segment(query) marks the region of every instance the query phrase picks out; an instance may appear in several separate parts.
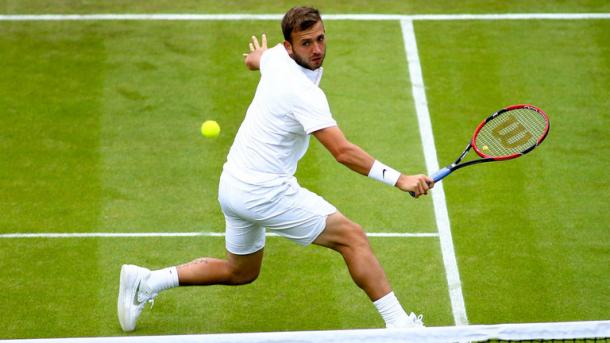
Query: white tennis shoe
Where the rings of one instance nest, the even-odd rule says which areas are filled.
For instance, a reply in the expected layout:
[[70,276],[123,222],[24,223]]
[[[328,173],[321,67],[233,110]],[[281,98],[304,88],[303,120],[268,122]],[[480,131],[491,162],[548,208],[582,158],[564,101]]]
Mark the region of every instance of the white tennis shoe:
[[135,330],[137,320],[147,302],[154,304],[154,297],[158,294],[152,292],[145,281],[150,276],[151,270],[133,265],[123,265],[121,269],[119,291],[117,307],[119,321],[123,331],[127,332]]
[[416,315],[416,314],[412,312],[403,320],[395,323],[385,325],[387,326],[385,327],[391,329],[404,328],[420,328],[424,327],[423,319],[423,315]]

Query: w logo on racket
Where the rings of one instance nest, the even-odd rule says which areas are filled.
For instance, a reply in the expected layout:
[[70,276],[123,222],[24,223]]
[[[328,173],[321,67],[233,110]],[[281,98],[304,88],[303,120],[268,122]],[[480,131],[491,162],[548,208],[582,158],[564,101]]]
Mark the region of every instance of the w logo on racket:
[[507,117],[504,121],[495,127],[492,131],[492,135],[499,140],[502,146],[509,149],[518,147],[527,143],[533,136],[522,124],[517,121],[515,117],[511,115]]
[[[471,165],[495,161],[500,161],[512,159],[525,155],[541,144],[548,134],[550,126],[548,115],[537,107],[527,104],[520,104],[506,107],[490,115],[478,125],[467,147],[454,162],[431,175],[434,182],[438,182],[456,170]],[[464,162],[462,161],[472,147],[480,158]]]

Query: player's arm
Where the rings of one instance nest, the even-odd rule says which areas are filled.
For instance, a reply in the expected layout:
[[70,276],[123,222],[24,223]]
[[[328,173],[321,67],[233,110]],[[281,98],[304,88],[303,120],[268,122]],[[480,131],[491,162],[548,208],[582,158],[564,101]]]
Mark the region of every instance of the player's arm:
[[347,140],[343,133],[337,126],[333,126],[316,131],[313,134],[326,148],[338,162],[363,175],[371,177],[392,185],[406,192],[413,192],[417,197],[423,194],[427,194],[428,190],[433,187],[433,180],[424,175],[406,175],[398,172],[384,165],[377,161],[363,149]]
[[258,39],[254,36],[251,37],[251,41],[249,44],[249,48],[250,52],[243,54],[244,58],[244,62],[246,66],[249,70],[260,70],[260,60],[263,53],[267,48],[267,39],[265,34],[262,34],[261,40],[261,44],[259,45]]

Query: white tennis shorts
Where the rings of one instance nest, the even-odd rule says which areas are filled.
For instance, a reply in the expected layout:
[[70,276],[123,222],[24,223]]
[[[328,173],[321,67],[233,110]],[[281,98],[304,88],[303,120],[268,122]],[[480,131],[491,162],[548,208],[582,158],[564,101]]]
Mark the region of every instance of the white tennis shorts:
[[226,220],[226,249],[233,254],[242,255],[250,254],[261,250],[265,244],[265,228],[276,234],[303,246],[311,244],[325,228],[327,216],[336,212],[336,208],[320,196],[300,186],[294,177],[277,186],[269,187],[256,186],[239,181],[224,171],[221,177],[219,187],[219,201]]

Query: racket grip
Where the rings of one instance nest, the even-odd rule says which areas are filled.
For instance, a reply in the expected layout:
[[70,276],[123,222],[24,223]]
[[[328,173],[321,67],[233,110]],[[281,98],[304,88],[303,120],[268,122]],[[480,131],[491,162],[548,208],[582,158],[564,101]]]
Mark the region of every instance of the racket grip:
[[451,173],[451,169],[450,169],[446,167],[442,169],[441,169],[432,175],[431,177],[434,181],[435,183],[441,180],[447,176]]
[[[446,167],[442,169],[433,174],[431,177],[435,183],[441,180],[451,173],[452,171],[450,168]],[[415,193],[413,192],[409,192],[409,194],[413,197],[415,197]]]

